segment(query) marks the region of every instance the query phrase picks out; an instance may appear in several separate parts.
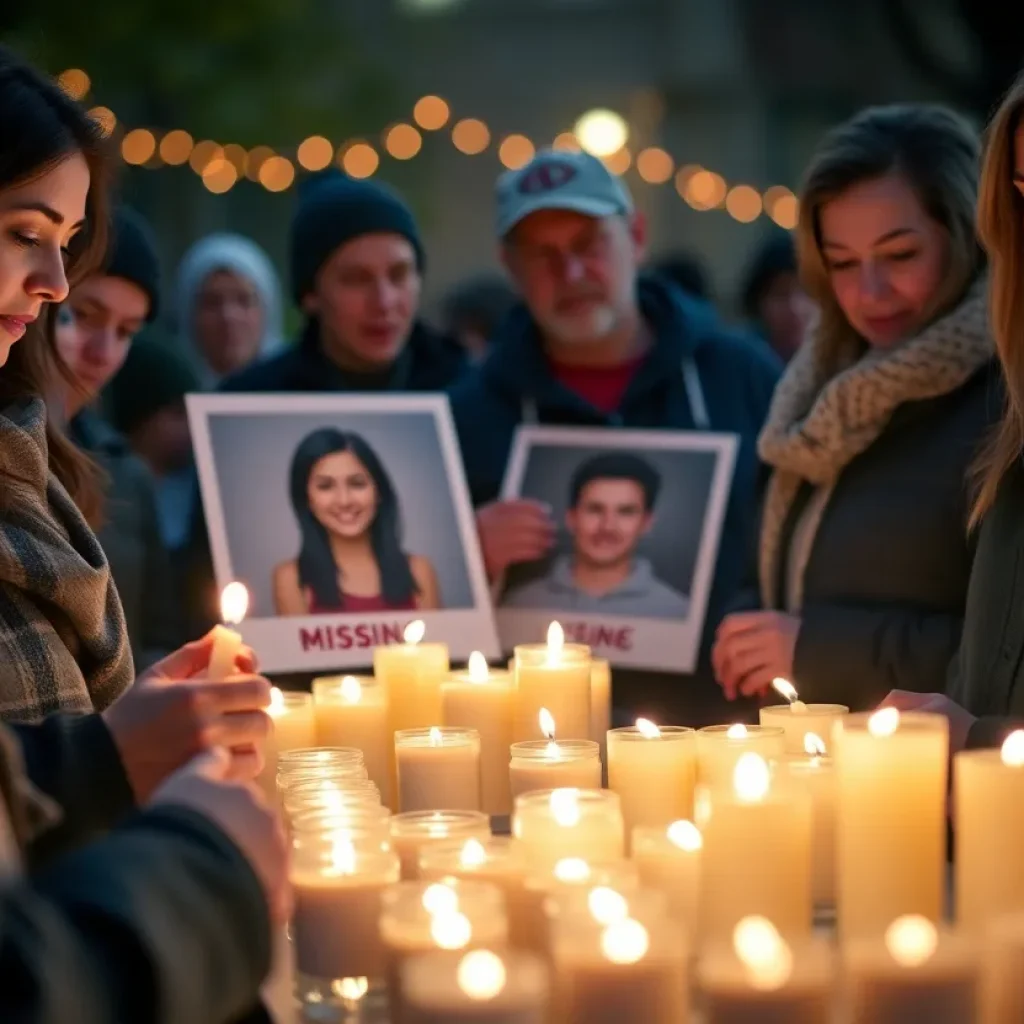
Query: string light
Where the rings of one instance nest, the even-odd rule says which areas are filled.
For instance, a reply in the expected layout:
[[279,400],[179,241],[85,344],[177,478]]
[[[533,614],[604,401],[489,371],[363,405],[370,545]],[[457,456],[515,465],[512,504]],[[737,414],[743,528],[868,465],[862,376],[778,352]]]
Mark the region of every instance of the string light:
[[208,163],[202,172],[202,180],[204,185],[212,194],[223,194],[230,190],[235,184],[239,177],[239,173],[234,164],[222,156],[214,159]]
[[552,148],[558,151],[564,151],[579,152],[582,148],[576,136],[573,132],[562,132],[555,137],[552,144]]
[[455,147],[461,152],[467,155],[475,155],[483,152],[488,146],[490,142],[490,133],[487,127],[482,121],[472,118],[465,118],[455,124],[452,130],[452,140]]
[[400,123],[390,128],[385,137],[385,147],[387,151],[394,159],[407,160],[415,157],[422,147],[422,137],[419,131],[411,125],[404,123]]
[[733,218],[742,223],[749,223],[757,219],[762,211],[762,199],[758,191],[747,185],[738,185],[730,189],[725,200],[726,210]]
[[520,134],[510,134],[501,142],[498,153],[501,163],[507,168],[514,170],[523,166],[531,160],[535,153],[535,148],[532,142],[526,137]]
[[339,163],[343,170],[353,178],[368,178],[377,170],[380,161],[379,156],[374,148],[366,142],[356,142],[344,148],[339,155]]
[[413,118],[419,127],[425,130],[438,130],[446,125],[450,117],[450,108],[446,101],[437,95],[427,95],[418,100],[413,109]]
[[727,186],[724,179],[720,175],[702,168],[691,176],[686,186],[684,198],[693,208],[700,210],[707,210],[714,209],[722,203],[727,193]]
[[295,177],[294,167],[290,160],[282,156],[276,155],[270,157],[263,162],[259,172],[259,181],[269,192],[282,192],[289,188],[293,182]]
[[152,132],[145,129],[134,129],[126,134],[122,140],[121,145],[122,156],[125,162],[132,165],[141,165],[150,160],[156,151],[156,140]]
[[254,182],[260,182],[260,173],[264,164],[276,155],[273,149],[267,146],[257,146],[248,152],[245,173],[247,178]]
[[92,107],[88,112],[88,116],[95,121],[104,137],[110,137],[116,128],[117,124],[117,119],[113,112],[110,108],[102,106]]
[[298,163],[307,171],[314,172],[325,169],[331,162],[334,156],[334,146],[330,140],[322,136],[311,136],[303,141],[299,146],[297,152]]
[[629,149],[624,147],[613,154],[603,158],[603,161],[610,171],[617,176],[622,176],[627,172],[631,164],[632,158]]
[[84,70],[73,68],[63,72],[57,79],[58,84],[68,96],[77,101],[82,100],[87,94],[91,86],[91,79]]
[[665,150],[658,147],[648,147],[640,152],[637,156],[636,165],[637,172],[644,181],[653,184],[663,184],[669,181],[672,177],[674,169],[674,162],[671,156]]
[[236,179],[245,175],[248,161],[248,154],[245,148],[241,145],[232,143],[223,147],[223,158],[236,170]]
[[187,163],[193,147],[193,138],[188,132],[181,130],[172,130],[165,135],[159,146],[159,155],[166,164],[173,166],[178,166]]
[[797,198],[792,191],[784,186],[773,186],[765,191],[763,200],[765,212],[778,226],[787,230],[791,230],[796,227],[798,221],[799,203]]

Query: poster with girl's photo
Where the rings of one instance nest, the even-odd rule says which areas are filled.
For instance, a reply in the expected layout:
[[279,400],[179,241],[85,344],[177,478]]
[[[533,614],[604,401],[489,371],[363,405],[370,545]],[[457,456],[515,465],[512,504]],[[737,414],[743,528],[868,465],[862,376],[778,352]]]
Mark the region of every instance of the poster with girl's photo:
[[433,395],[190,395],[187,402],[216,577],[220,588],[237,579],[249,589],[249,615],[239,628],[267,671],[313,671],[368,666],[375,646],[400,640],[405,626],[416,618],[426,622],[427,639],[448,642],[453,660],[464,659],[475,649],[495,658],[500,653],[488,589],[447,398]]

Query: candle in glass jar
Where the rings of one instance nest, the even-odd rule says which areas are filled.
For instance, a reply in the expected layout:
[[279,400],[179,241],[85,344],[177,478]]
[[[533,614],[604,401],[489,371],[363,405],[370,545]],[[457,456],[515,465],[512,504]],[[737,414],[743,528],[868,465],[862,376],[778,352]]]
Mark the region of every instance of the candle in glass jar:
[[390,730],[386,694],[383,687],[372,677],[347,676],[315,678],[312,687],[317,739],[319,746],[354,747],[362,750],[368,776],[380,790],[382,803],[393,807],[390,766],[392,757],[393,735]]
[[1024,766],[1024,731],[1018,730],[1009,735],[1000,750],[972,750],[958,752],[954,758],[956,919],[959,928],[982,931],[992,919],[1005,914],[1024,911]]
[[798,699],[797,691],[788,680],[778,678],[773,681],[773,686],[788,702],[784,705],[774,705],[762,707],[759,712],[760,724],[764,726],[776,726],[784,729],[787,752],[799,756],[805,751],[805,734],[812,733],[823,739],[827,749],[832,747],[834,725],[838,718],[849,713],[849,708],[840,704],[805,703]]
[[591,656],[589,647],[564,643],[564,632],[559,623],[553,622],[549,627],[546,644],[518,645],[515,649],[515,665],[516,685],[514,740],[519,741],[544,738],[539,730],[539,716],[541,708],[548,708],[558,723],[560,734],[567,739],[585,739],[589,737],[591,726]]
[[490,815],[508,815],[511,810],[511,797],[507,755],[512,742],[515,691],[510,672],[490,670],[481,652],[473,652],[470,657],[467,672],[452,675],[441,687],[442,719],[446,726],[475,729],[479,733],[481,749],[480,771],[482,809]]
[[414,880],[419,877],[419,864],[422,854],[430,847],[456,838],[464,840],[473,837],[482,840],[490,836],[490,818],[480,811],[422,811],[397,814],[392,817],[390,824],[392,846],[400,857],[403,879]]
[[673,726],[660,728],[646,719],[638,719],[635,726],[610,730],[607,737],[608,749],[608,787],[619,794],[628,840],[637,825],[666,826],[675,819],[692,817],[694,788],[696,780],[696,733],[692,728]]
[[837,907],[839,927],[844,938],[879,936],[897,916],[916,913],[936,922],[941,921],[945,884],[948,721],[944,716],[914,712],[902,713],[891,707],[869,714],[852,714],[838,719],[835,735],[836,790],[839,810],[836,829]]
[[395,734],[399,807],[402,812],[440,809],[481,810],[480,781],[480,737],[476,730],[432,727],[428,729],[401,730]]
[[547,708],[541,708],[539,715],[539,724],[546,740],[519,741],[511,745],[508,771],[512,800],[524,793],[536,790],[560,788],[601,788],[602,776],[598,744],[591,740],[555,740],[556,722]]
[[607,764],[606,751],[606,740],[608,731],[611,727],[612,675],[610,662],[606,659],[593,658],[591,662],[591,727],[589,738],[600,745],[601,749],[600,755],[602,764]]
[[221,613],[223,624],[215,626],[213,632],[213,644],[206,674],[210,680],[222,681],[235,672],[236,661],[243,643],[240,633],[229,627],[240,624],[245,617],[248,607],[249,598],[247,590],[243,584],[233,581],[225,587],[221,596]]
[[513,835],[520,840],[528,858],[534,865],[553,864],[562,858],[581,857],[596,864],[621,860],[624,855],[624,825],[618,795],[606,790],[585,790],[568,788],[526,793],[516,798],[512,826]]
[[271,725],[264,749],[264,766],[257,782],[271,800],[275,794],[278,762],[280,755],[294,750],[311,748],[316,744],[311,695],[303,692],[284,692],[274,686],[271,691],[271,702],[267,709]]
[[704,837],[690,820],[680,819],[665,827],[639,826],[632,831],[632,857],[644,886],[662,892],[674,917],[685,927],[692,939],[698,937],[700,932],[700,896],[701,876],[700,869]]
[[785,735],[783,729],[777,726],[758,726],[735,723],[731,725],[708,726],[700,729],[697,734],[698,780],[703,787],[712,788],[720,786],[731,790],[736,765],[740,757],[747,753],[756,753],[769,763],[775,762],[782,758],[785,752]]

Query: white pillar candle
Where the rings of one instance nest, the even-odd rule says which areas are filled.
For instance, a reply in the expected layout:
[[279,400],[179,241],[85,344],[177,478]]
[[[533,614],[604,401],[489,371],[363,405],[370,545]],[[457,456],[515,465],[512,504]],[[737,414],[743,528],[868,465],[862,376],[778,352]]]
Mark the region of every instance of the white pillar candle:
[[980,1024],[1005,1024],[1010,1021],[1024,1021],[1024,914],[1017,913],[994,919],[988,923],[979,957],[981,974],[980,1012],[979,1017]]
[[702,889],[702,928],[705,940],[730,942],[737,923],[750,914],[768,918],[790,942],[809,934],[812,923],[811,876],[811,809],[807,795],[771,785],[769,766],[759,754],[746,753],[736,765],[732,792],[720,787],[712,791],[709,816],[703,826]]
[[624,825],[618,795],[606,790],[567,789],[526,793],[516,798],[512,824],[513,835],[521,841],[531,864],[550,865],[564,858],[580,857],[597,864],[618,861],[624,857]]
[[632,857],[644,886],[662,892],[674,917],[684,926],[694,946],[700,934],[701,863],[704,837],[691,821],[681,819],[665,827],[640,826],[634,829],[632,836]]
[[919,1021],[931,1024],[961,1024],[975,1020],[978,996],[978,947],[967,937],[940,930],[927,918],[917,915],[906,915],[892,922],[881,937],[858,937],[846,943],[843,950],[846,986],[851,1021],[875,1024],[906,1024]]
[[487,815],[479,811],[460,811],[449,810],[401,813],[393,816],[390,822],[391,844],[400,857],[403,880],[418,880],[420,857],[428,847],[454,839],[466,839],[474,837],[482,840],[490,836],[490,821]]
[[474,729],[435,728],[400,730],[395,736],[399,807],[402,812],[443,809],[462,810],[480,810],[480,736]]
[[942,917],[946,858],[946,804],[948,744],[948,722],[944,716],[918,713],[901,713],[892,707],[869,714],[854,714],[839,719],[835,734],[835,758],[838,807],[837,834],[837,907],[839,926],[844,938],[879,936],[896,917],[917,913],[937,923]]
[[490,815],[508,815],[511,811],[511,795],[507,757],[512,741],[515,692],[510,672],[490,670],[481,652],[474,652],[470,657],[467,672],[454,674],[441,686],[442,720],[445,726],[475,729],[479,733],[481,745],[480,769],[482,809]]
[[591,660],[591,725],[589,737],[592,741],[598,742],[601,747],[601,762],[607,765],[606,750],[606,738],[612,722],[612,672],[610,662],[606,659],[595,659]]
[[224,587],[221,597],[221,615],[224,625],[215,625],[213,633],[213,644],[206,674],[210,680],[220,681],[225,679],[236,671],[236,660],[240,652],[243,642],[241,635],[229,626],[240,624],[245,617],[248,607],[249,599],[247,590],[241,583],[233,582]]
[[959,928],[980,931],[995,917],[1024,910],[1024,737],[1024,730],[1010,733],[1001,750],[975,750],[958,752],[954,758],[956,920]]
[[787,753],[799,756],[805,751],[805,735],[811,732],[822,739],[828,752],[832,748],[834,727],[837,720],[849,713],[849,707],[837,704],[807,704],[795,699],[792,703],[762,707],[759,712],[760,725],[780,727],[784,730]]
[[537,956],[519,951],[478,949],[465,953],[430,953],[410,958],[402,968],[402,983],[405,1024],[543,1024],[549,996],[549,974],[546,966]]
[[292,750],[313,748],[316,743],[311,697],[309,693],[282,691],[274,686],[271,691],[271,702],[267,709],[271,725],[264,749],[264,766],[257,781],[269,799],[273,800],[276,795],[276,781],[279,756]]
[[756,753],[770,763],[780,760],[785,752],[785,734],[780,726],[759,726],[737,723],[730,725],[705,726],[697,732],[698,782],[709,789],[719,786],[731,789],[736,763],[743,754],[751,752]]
[[659,727],[644,719],[638,719],[636,726],[613,729],[608,732],[608,788],[619,794],[628,840],[636,826],[666,826],[674,820],[692,817],[697,757],[695,731],[691,728],[675,726]]
[[746,917],[735,928],[732,944],[718,944],[705,953],[698,964],[698,982],[703,991],[706,1024],[746,1024],[751,1021],[776,1022],[787,1024],[829,1024],[832,1020],[834,958],[831,946],[826,940],[808,940],[792,948],[769,920],[757,917]]
[[556,622],[549,627],[546,644],[519,645],[515,648],[516,712],[513,740],[518,741],[544,738],[538,725],[541,708],[548,708],[558,724],[559,734],[566,739],[587,739],[591,729],[591,650],[584,645],[565,644],[563,628]]

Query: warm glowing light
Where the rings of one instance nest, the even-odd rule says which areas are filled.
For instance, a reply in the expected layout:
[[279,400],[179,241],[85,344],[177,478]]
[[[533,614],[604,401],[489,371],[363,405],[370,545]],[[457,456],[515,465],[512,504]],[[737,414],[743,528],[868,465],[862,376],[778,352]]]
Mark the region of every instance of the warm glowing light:
[[893,707],[886,707],[875,712],[868,720],[868,730],[872,736],[880,738],[891,736],[896,732],[899,725],[900,717],[900,711]]
[[417,155],[422,147],[422,137],[419,131],[412,125],[405,123],[399,123],[390,128],[386,134],[384,144],[389,155],[398,160],[408,160]]
[[193,138],[188,132],[181,130],[172,130],[166,134],[160,142],[159,153],[162,160],[170,166],[178,166],[187,162],[193,149]]
[[443,739],[441,731],[438,727],[430,727],[429,734],[429,743],[431,747],[438,747],[443,745]]
[[479,868],[487,862],[487,854],[485,849],[478,839],[474,838],[470,838],[465,843],[460,853],[460,863],[463,868]]
[[222,194],[228,192],[238,180],[239,174],[234,165],[222,157],[209,162],[202,172],[202,181],[207,190],[216,194]]
[[270,702],[267,708],[267,713],[272,717],[278,717],[285,712],[285,704],[282,691],[276,687],[271,687]]
[[330,140],[323,136],[316,135],[306,138],[298,147],[296,156],[299,164],[307,171],[315,172],[325,169],[332,161],[334,154],[334,147]]
[[657,725],[648,719],[642,718],[637,718],[635,725],[637,730],[644,738],[657,739],[661,737],[661,732]]
[[525,136],[518,134],[511,134],[504,138],[499,147],[498,156],[503,165],[511,170],[515,170],[526,165],[533,157],[535,153],[535,148],[532,142]]
[[741,723],[735,723],[729,727],[726,733],[727,738],[732,739],[746,739],[748,736],[748,731],[746,726]]
[[342,169],[353,178],[362,179],[372,176],[378,168],[380,163],[380,158],[374,147],[365,142],[354,142],[343,149],[339,154],[338,160]]
[[478,119],[469,118],[458,121],[452,128],[452,143],[461,152],[467,155],[476,155],[484,151],[490,143],[490,132],[486,125]]
[[892,958],[902,966],[909,968],[921,966],[933,956],[938,944],[938,933],[934,924],[924,916],[910,914],[895,919],[885,932],[885,944]]
[[1024,766],[1024,730],[1015,730],[1007,736],[1001,748],[1001,759],[1006,766],[1019,767]]
[[433,942],[441,949],[452,950],[464,948],[470,941],[472,937],[472,928],[469,919],[459,911],[435,915],[432,920],[430,931]]
[[675,187],[680,196],[685,199],[688,194],[688,190],[690,182],[695,175],[704,169],[697,165],[689,164],[679,168],[675,175]]
[[223,152],[223,158],[231,164],[235,169],[239,177],[245,175],[248,163],[248,154],[244,146],[234,143],[224,145]]
[[579,141],[573,132],[562,132],[555,137],[552,144],[552,148],[557,151],[579,152],[581,148]]
[[677,847],[687,852],[695,852],[701,849],[703,845],[703,841],[701,833],[694,823],[688,820],[682,819],[674,822],[668,826],[666,833],[668,839]]
[[798,220],[799,203],[797,198],[790,189],[784,186],[779,185],[771,187],[765,191],[763,199],[765,212],[778,225],[788,230],[795,228]]
[[89,76],[84,70],[74,68],[63,71],[57,78],[58,84],[65,93],[76,101],[81,101],[91,88],[91,81]]
[[628,917],[629,909],[628,902],[622,894],[608,886],[599,886],[590,891],[587,898],[588,910],[596,922],[605,927]]
[[755,752],[748,752],[739,757],[734,770],[733,779],[734,791],[738,799],[745,802],[756,802],[762,800],[767,796],[770,786],[770,769],[765,759]]
[[553,870],[554,877],[559,881],[565,883],[581,883],[591,878],[591,869],[588,863],[581,858],[563,858],[556,863]]
[[427,886],[422,897],[422,905],[431,915],[437,915],[455,913],[458,909],[458,897],[456,892],[448,885],[438,883]]
[[736,926],[733,933],[733,946],[737,956],[747,969],[750,982],[754,987],[765,990],[777,989],[787,982],[792,972],[793,959],[791,950],[774,925],[768,919],[758,916],[750,916],[741,920]]
[[450,109],[448,103],[440,97],[435,95],[426,95],[417,101],[413,109],[413,118],[420,127],[425,130],[438,130],[446,124],[450,116]]
[[343,978],[337,984],[337,994],[344,1000],[351,1002],[356,1002],[362,999],[367,993],[369,989],[369,980],[365,977],[360,977],[356,978]]
[[639,175],[643,180],[651,184],[663,184],[669,181],[672,177],[674,169],[674,162],[671,156],[665,150],[658,147],[650,147],[643,150],[637,155],[636,168]]
[[750,223],[757,219],[762,211],[762,201],[760,193],[749,185],[738,185],[730,189],[726,197],[726,210],[733,218],[742,223]]
[[110,108],[102,106],[98,106],[88,110],[88,115],[98,126],[103,137],[110,137],[116,128],[117,124],[117,118]]
[[223,159],[223,148],[213,140],[204,140],[195,144],[192,148],[188,158],[189,165],[196,174],[201,175],[208,165],[214,161]]
[[728,189],[725,181],[719,174],[701,169],[692,174],[687,182],[685,191],[684,198],[693,208],[700,210],[709,210],[720,206],[726,196]]
[[821,737],[811,731],[804,734],[803,744],[805,752],[812,757],[819,757],[824,756],[827,752],[825,744]]
[[424,638],[426,630],[425,624],[423,620],[414,620],[407,625],[403,632],[403,639],[405,643],[412,645],[420,643]]
[[624,175],[631,165],[632,159],[629,149],[624,147],[612,154],[601,159],[612,174],[619,176]]
[[258,177],[260,184],[270,192],[282,192],[288,189],[294,181],[295,175],[294,167],[290,160],[282,156],[275,155],[268,158],[261,166]]
[[152,132],[146,129],[139,128],[128,132],[122,140],[121,147],[122,156],[125,162],[132,165],[140,165],[145,163],[156,153],[156,140]]
[[550,711],[546,708],[541,708],[538,718],[540,729],[545,738],[550,740],[554,740],[556,732],[556,723]]
[[575,124],[574,133],[584,150],[598,157],[608,157],[622,149],[627,144],[629,132],[627,122],[616,112],[605,109],[595,109],[584,114]]
[[603,931],[601,938],[601,950],[606,959],[617,964],[633,964],[641,960],[646,954],[649,948],[649,934],[641,923],[629,917],[612,924]]
[[244,585],[238,582],[232,582],[227,585],[222,592],[220,605],[221,609],[221,617],[223,622],[234,625],[238,624],[244,619],[248,609],[249,597],[248,592]]
[[468,672],[469,680],[473,683],[486,683],[489,678],[489,671],[487,662],[485,657],[480,651],[475,651],[471,653],[468,662]]
[[331,873],[338,874],[353,874],[356,870],[356,851],[351,839],[340,836],[333,843],[331,862]]
[[560,661],[564,648],[565,636],[563,628],[559,622],[554,621],[549,624],[546,637],[547,649],[547,660],[548,664],[556,664]]
[[257,146],[248,152],[245,171],[247,178],[254,182],[260,182],[260,173],[265,163],[276,155],[272,148],[266,146]]
[[347,703],[352,704],[356,704],[360,702],[362,693],[362,686],[359,680],[353,676],[349,675],[344,677],[341,681],[340,688],[340,693],[343,700]]
[[577,789],[566,788],[553,790],[549,799],[549,807],[555,823],[562,827],[573,827],[579,824],[581,817],[579,801],[579,793]]
[[461,961],[457,969],[457,983],[464,994],[475,1001],[485,1001],[493,999],[502,992],[507,982],[507,973],[504,963],[498,955],[487,950],[476,950],[466,955]]
[[790,681],[782,677],[777,677],[772,680],[772,686],[785,700],[791,704],[798,699],[798,694],[796,689]]

